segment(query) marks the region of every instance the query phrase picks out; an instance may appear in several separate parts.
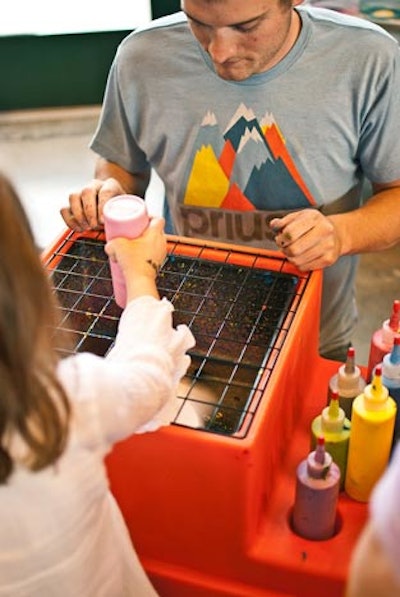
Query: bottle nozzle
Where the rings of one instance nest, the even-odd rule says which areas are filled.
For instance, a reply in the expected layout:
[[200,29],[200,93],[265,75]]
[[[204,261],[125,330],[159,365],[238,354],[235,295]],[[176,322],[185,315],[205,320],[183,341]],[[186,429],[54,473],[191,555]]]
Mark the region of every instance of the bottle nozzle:
[[331,398],[328,409],[328,414],[331,419],[338,419],[340,415],[339,399],[339,395],[337,391],[333,391],[331,394]]
[[400,335],[399,337],[395,337],[394,342],[394,344],[391,352],[389,358],[390,363],[394,365],[399,365],[400,363]]
[[364,393],[364,397],[366,401],[365,405],[368,410],[379,410],[383,408],[388,398],[389,394],[388,389],[384,385],[382,379],[382,363],[379,363],[375,368],[373,377],[371,383],[365,388]]
[[344,410],[340,407],[339,396],[338,391],[332,391],[330,395],[330,401],[328,406],[324,408],[321,414],[321,428],[324,433],[341,433],[344,427],[345,421],[345,414]]
[[319,436],[317,439],[317,443],[315,453],[315,462],[322,465],[325,463],[325,440],[324,436]]
[[325,449],[325,439],[322,435],[317,438],[317,442],[315,450],[308,455],[307,462],[307,470],[310,477],[317,479],[325,479],[329,472],[332,462],[332,457]]
[[400,300],[394,300],[393,302],[392,311],[389,322],[389,326],[393,331],[397,333],[399,331],[400,323]]
[[351,345],[347,351],[347,355],[345,363],[338,368],[337,379],[337,388],[340,396],[346,397],[355,396],[359,394],[365,386],[365,382],[363,380],[360,368],[355,363],[355,348]]
[[347,374],[353,374],[355,371],[355,348],[351,346],[351,347],[348,348],[346,362],[345,361],[344,372]]
[[372,382],[372,391],[375,393],[380,393],[382,389],[383,386],[382,381],[382,365],[381,363],[376,366]]

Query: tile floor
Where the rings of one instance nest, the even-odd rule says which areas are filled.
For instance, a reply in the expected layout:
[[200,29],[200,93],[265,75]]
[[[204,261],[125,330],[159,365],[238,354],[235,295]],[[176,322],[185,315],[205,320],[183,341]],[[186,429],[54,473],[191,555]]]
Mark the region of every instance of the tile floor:
[[[63,109],[0,113],[0,168],[10,176],[21,194],[39,246],[46,247],[63,231],[64,225],[59,212],[59,208],[67,204],[69,192],[79,188],[93,176],[94,156],[88,148],[88,143],[96,125],[99,111],[98,106]],[[357,299],[359,307],[359,321],[354,341],[357,363],[367,364],[371,335],[389,315],[394,298],[400,300],[400,245],[379,254],[366,254],[361,257],[357,283]],[[162,185],[157,177],[153,177],[147,196],[151,211],[159,214],[162,204]]]

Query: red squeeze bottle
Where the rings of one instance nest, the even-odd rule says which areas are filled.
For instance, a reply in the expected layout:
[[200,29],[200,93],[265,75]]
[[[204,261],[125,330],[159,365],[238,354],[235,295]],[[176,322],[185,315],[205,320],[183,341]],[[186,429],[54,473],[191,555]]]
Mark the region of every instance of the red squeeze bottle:
[[[107,241],[119,237],[131,239],[136,238],[142,234],[149,224],[149,218],[144,200],[138,196],[132,195],[119,195],[106,202],[103,209],[105,235]],[[118,263],[109,259],[115,301],[121,308],[125,308],[126,304],[126,290],[125,279],[121,269]]]
[[371,381],[373,371],[376,365],[382,362],[384,356],[391,351],[393,346],[395,337],[400,337],[400,300],[393,300],[392,312],[390,318],[384,321],[381,328],[375,331],[371,339],[370,350],[367,374],[367,381]]

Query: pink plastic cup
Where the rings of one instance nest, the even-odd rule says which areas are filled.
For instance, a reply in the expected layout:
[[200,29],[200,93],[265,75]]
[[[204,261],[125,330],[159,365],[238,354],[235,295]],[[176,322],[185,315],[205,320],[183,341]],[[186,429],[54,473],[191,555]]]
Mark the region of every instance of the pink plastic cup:
[[[111,240],[118,237],[122,237],[130,239],[136,238],[142,234],[149,224],[149,218],[144,200],[138,196],[132,195],[119,195],[106,202],[103,209],[104,224],[106,240]],[[115,301],[121,308],[125,308],[126,304],[126,290],[125,279],[121,269],[118,263],[110,259],[110,267]]]

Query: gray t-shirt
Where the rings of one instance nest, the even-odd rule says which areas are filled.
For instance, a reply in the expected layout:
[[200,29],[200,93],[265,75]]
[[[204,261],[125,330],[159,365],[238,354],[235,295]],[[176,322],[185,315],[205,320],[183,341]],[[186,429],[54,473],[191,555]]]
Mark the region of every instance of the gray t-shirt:
[[[191,33],[184,14],[180,13],[159,19],[129,35],[120,45],[110,72],[99,126],[91,145],[94,152],[134,173],[153,167],[165,184],[166,196],[175,231],[179,235],[225,241],[257,247],[274,248],[268,223],[272,217],[288,210],[314,207],[328,213],[353,209],[361,204],[363,177],[375,182],[390,182],[400,178],[400,54],[397,42],[383,30],[364,20],[305,5],[297,9],[302,19],[301,33],[291,51],[272,69],[239,82],[223,80],[215,72],[211,61]],[[341,257],[335,265],[325,269],[322,301],[320,351],[325,353],[349,343],[356,320],[354,285],[357,257]]]

